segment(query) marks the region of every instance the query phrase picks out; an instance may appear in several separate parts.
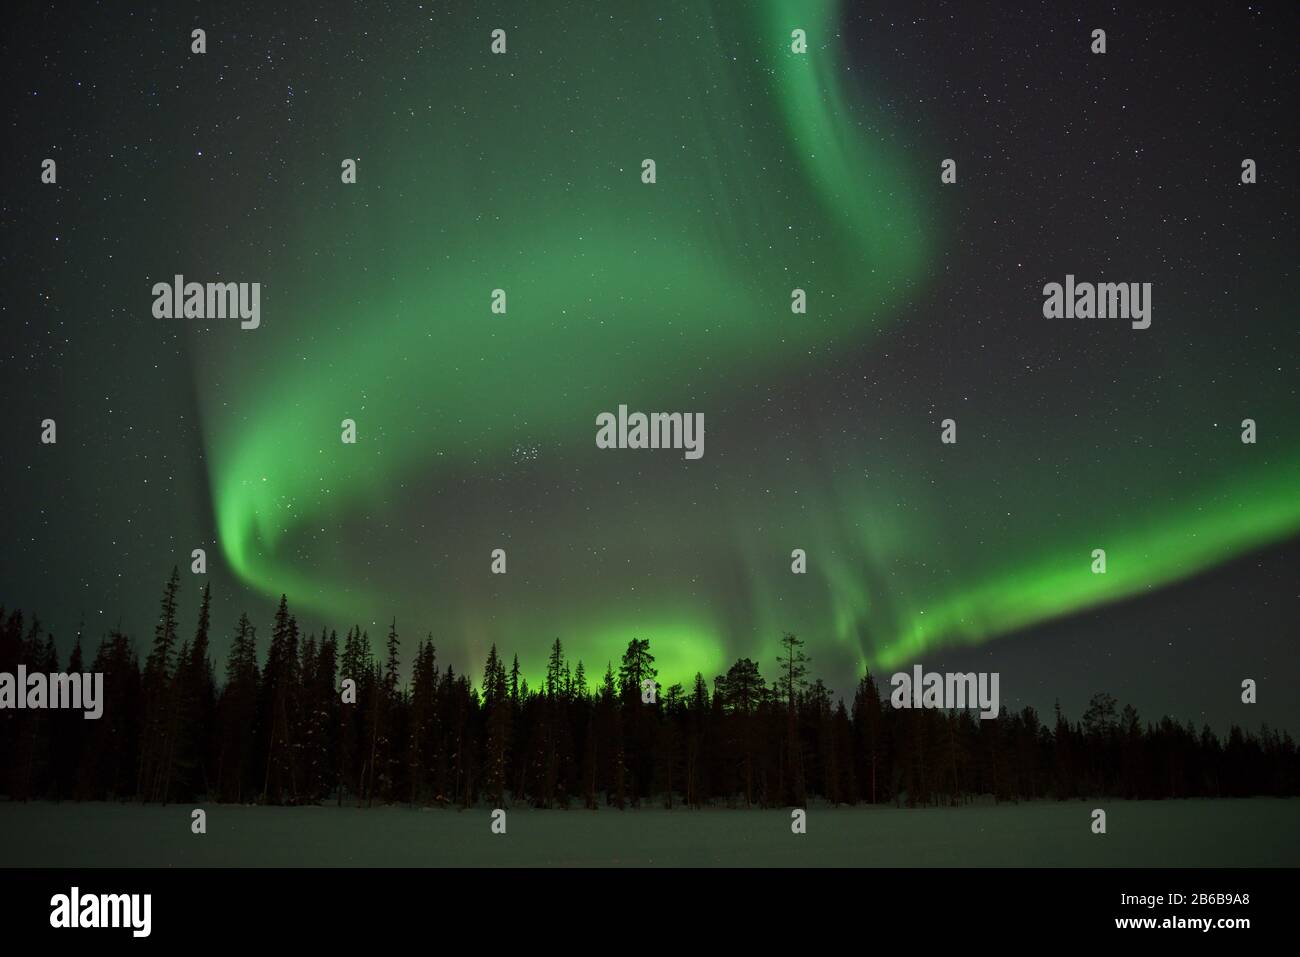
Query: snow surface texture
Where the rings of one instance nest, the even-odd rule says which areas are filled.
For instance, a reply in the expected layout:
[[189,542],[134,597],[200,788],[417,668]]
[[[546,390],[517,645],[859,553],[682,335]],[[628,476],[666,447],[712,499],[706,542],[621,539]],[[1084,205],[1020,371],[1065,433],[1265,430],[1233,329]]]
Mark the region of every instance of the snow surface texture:
[[[791,834],[789,810],[568,810],[507,809],[507,834],[492,835],[489,810],[384,808],[179,805],[0,803],[0,866],[592,866],[1295,866],[1300,863],[1300,798],[1242,800],[1068,802],[924,809],[809,807],[806,835]],[[1094,835],[1090,828],[1092,807],[1106,809],[1108,834]],[[207,810],[207,835],[190,833],[193,806]]]

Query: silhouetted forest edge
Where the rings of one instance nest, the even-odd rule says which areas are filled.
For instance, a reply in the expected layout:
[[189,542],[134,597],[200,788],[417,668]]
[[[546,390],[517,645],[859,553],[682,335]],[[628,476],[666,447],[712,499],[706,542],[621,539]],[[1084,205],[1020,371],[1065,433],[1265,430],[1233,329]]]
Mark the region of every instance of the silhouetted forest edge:
[[[14,800],[218,801],[223,803],[533,807],[782,807],[810,803],[928,806],[1045,799],[1294,796],[1300,793],[1300,761],[1291,735],[1263,726],[1256,734],[1233,725],[1225,739],[1167,717],[1144,724],[1135,709],[1104,693],[1095,694],[1080,721],[1072,722],[1057,707],[1049,725],[1030,707],[983,721],[970,710],[893,709],[870,673],[860,679],[848,706],[818,679],[809,680],[803,640],[788,633],[774,644],[774,678],[769,683],[753,660],[743,657],[710,684],[698,673],[691,686],[659,686],[649,639],[631,639],[620,661],[593,683],[582,661],[571,664],[559,639],[553,642],[542,687],[530,688],[515,657],[509,667],[493,645],[478,684],[438,661],[432,637],[418,643],[409,682],[399,680],[399,638],[393,623],[378,659],[365,629],[302,636],[282,595],[262,660],[255,628],[244,613],[236,626],[220,686],[209,653],[211,591],[205,588],[193,638],[180,640],[177,609],[180,575],[174,570],[164,590],[152,645],[142,666],[131,638],[116,629],[102,639],[86,668],[80,635],[63,670],[52,637],[18,611],[0,610],[0,671],[104,673],[103,717],[88,722],[78,710],[0,710],[0,793]],[[645,680],[656,681],[655,702],[641,700]],[[355,681],[355,701],[344,702],[344,679]]]

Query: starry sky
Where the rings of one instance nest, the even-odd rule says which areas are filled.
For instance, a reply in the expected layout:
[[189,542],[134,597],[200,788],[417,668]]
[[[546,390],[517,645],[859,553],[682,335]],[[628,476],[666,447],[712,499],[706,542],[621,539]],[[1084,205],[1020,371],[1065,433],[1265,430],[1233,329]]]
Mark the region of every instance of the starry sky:
[[[146,640],[166,573],[179,563],[191,618],[201,581],[213,584],[218,655],[241,609],[265,626],[282,591],[308,631],[360,624],[379,638],[394,615],[408,646],[431,633],[444,661],[477,674],[492,642],[537,674],[554,637],[597,673],[635,637],[648,637],[665,682],[719,674],[743,654],[771,671],[784,630],[806,639],[814,673],[846,698],[864,667],[1000,670],[1003,703],[1079,711],[1103,688],[1151,716],[1300,727],[1300,403],[1297,399],[1294,4],[1259,4],[1190,14],[1186,5],[970,8],[953,3],[667,2],[620,10],[594,2],[331,4],[330,13],[204,2],[155,11],[100,4],[76,18],[33,5],[4,40],[4,191],[0,603],[37,612],[67,648],[81,622],[91,642],[117,624]],[[1069,274],[1083,281],[1152,282],[1152,328],[1138,332],[1120,319],[1044,319],[1042,287]],[[236,319],[154,319],[151,286],[179,274],[193,281],[261,282],[261,328],[242,332]],[[704,414],[706,454],[596,448],[594,417],[617,408]],[[1260,681],[1260,704],[1240,705],[1242,677]],[[194,547],[208,549],[209,575],[187,574]],[[58,444],[39,444],[41,419],[57,420]],[[508,574],[490,574],[492,549],[506,549]],[[1089,53],[1092,29],[1107,30],[1107,54]],[[44,157],[57,160],[58,184],[39,182]],[[1258,183],[1239,183],[1244,157],[1258,163]],[[507,54],[489,53],[494,28],[507,30]],[[807,575],[790,573],[793,548],[807,551]],[[207,54],[190,53],[193,28],[207,30]],[[790,312],[792,289],[807,291],[807,315]],[[957,421],[957,444],[940,443],[942,419]],[[357,159],[357,183],[340,182],[342,159]],[[807,31],[808,53],[790,52],[792,29]],[[1239,441],[1245,417],[1258,422],[1257,444]],[[943,159],[957,160],[957,183],[939,182]],[[340,442],[342,419],[357,421],[357,444]],[[1107,574],[1092,574],[1092,549],[1107,550]],[[506,315],[489,310],[496,288],[507,292]],[[656,160],[656,183],[640,181],[644,158]]]

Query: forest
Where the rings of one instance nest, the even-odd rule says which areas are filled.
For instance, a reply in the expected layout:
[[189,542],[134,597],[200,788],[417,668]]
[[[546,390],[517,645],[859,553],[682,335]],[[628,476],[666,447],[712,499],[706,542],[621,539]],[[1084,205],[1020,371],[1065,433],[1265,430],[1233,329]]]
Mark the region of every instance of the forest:
[[[1225,738],[1166,716],[1149,722],[1105,693],[1096,693],[1079,721],[1069,721],[1058,706],[1046,721],[1030,707],[982,721],[972,710],[894,710],[871,673],[861,676],[848,703],[810,675],[804,640],[790,633],[774,641],[770,663],[741,658],[710,681],[698,673],[690,685],[660,686],[649,639],[637,638],[598,675],[570,660],[556,637],[540,686],[530,687],[518,664],[491,647],[478,681],[439,660],[432,636],[418,642],[409,674],[403,680],[395,621],[377,650],[363,629],[303,634],[283,595],[262,652],[256,628],[245,613],[237,622],[220,680],[209,653],[211,590],[205,588],[192,637],[183,637],[178,615],[179,573],[174,569],[163,591],[158,622],[142,663],[132,638],[116,629],[101,640],[88,663],[79,637],[62,670],[103,672],[103,716],[89,722],[76,710],[0,710],[0,794],[15,800],[177,802],[501,807],[521,803],[540,808],[727,807],[801,806],[814,799],[837,805],[953,806],[979,800],[1292,796],[1300,792],[1300,763],[1292,736],[1264,726],[1254,733],[1233,725]],[[61,671],[54,639],[20,611],[0,608],[0,671]]]

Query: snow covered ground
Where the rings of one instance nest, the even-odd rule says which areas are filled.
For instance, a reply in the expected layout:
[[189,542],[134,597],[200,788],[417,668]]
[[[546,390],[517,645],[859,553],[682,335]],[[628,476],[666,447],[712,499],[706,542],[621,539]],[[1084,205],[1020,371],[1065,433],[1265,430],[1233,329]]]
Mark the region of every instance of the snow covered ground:
[[[1300,864],[1300,798],[1151,802],[1101,801],[923,809],[810,807],[806,835],[792,835],[790,810],[662,810],[541,811],[507,808],[506,835],[492,835],[490,810],[321,807],[289,808],[210,805],[28,804],[0,803],[0,866],[495,866],[677,865],[696,866],[1295,866]],[[1107,810],[1107,834],[1094,836],[1090,827],[1092,807]],[[207,834],[191,833],[192,808],[207,810]]]

